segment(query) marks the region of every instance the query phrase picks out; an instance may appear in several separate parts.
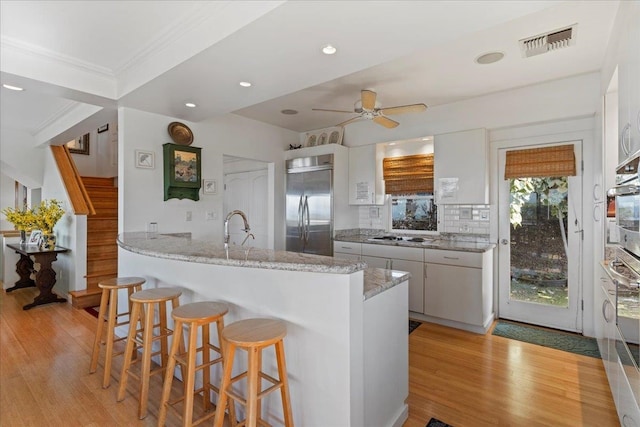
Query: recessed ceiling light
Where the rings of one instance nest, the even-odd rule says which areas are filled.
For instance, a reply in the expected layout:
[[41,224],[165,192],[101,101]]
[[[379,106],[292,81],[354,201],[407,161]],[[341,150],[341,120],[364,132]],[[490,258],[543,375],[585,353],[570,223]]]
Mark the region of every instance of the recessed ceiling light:
[[280,113],[287,115],[293,115],[298,114],[298,112],[297,110],[289,109],[285,109],[280,111],[282,112]]
[[252,83],[246,81],[242,81],[238,84],[243,87],[248,87],[252,86]]
[[504,53],[500,52],[491,52],[482,55],[476,58],[475,62],[482,65],[494,63],[499,61],[504,58]]
[[194,103],[189,102],[184,104],[186,105],[184,106],[191,108],[195,108],[196,106],[196,104]]
[[327,55],[332,55],[336,53],[337,49],[333,46],[330,43],[322,48],[322,52]]
[[392,142],[387,145],[392,146],[396,145],[396,142]]
[[14,86],[6,84],[3,84],[2,86],[7,89],[17,91],[22,91],[25,90],[21,87]]

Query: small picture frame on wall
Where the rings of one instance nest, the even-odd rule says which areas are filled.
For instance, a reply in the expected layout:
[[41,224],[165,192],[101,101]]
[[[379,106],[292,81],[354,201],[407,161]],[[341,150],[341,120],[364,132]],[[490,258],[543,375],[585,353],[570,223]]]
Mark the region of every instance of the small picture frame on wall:
[[66,144],[68,148],[70,153],[86,155],[90,155],[90,135],[91,134],[87,133],[82,136],[72,141],[70,141]]
[[217,194],[217,184],[216,180],[210,179],[204,179],[203,182],[203,194]]
[[135,164],[136,168],[155,169],[155,153],[152,151],[139,150],[135,150]]
[[97,133],[102,133],[108,131],[110,125],[106,124],[99,127],[98,126]]

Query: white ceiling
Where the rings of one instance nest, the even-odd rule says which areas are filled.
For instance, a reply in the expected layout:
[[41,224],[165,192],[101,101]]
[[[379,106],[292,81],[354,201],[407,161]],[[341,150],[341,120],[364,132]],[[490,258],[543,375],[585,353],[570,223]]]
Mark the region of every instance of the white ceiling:
[[[114,114],[115,106],[126,106],[192,121],[199,121],[230,112],[300,132],[331,126],[353,116],[342,113],[312,112],[312,108],[351,110],[362,88],[375,89],[382,107],[418,103],[434,106],[503,90],[594,71],[600,69],[618,5],[618,1],[340,1],[161,1],[0,1],[0,82],[26,87],[24,93],[1,89],[0,127],[31,133],[41,143],[57,140],[51,131],[82,104],[97,105]],[[572,25],[578,23],[576,46],[524,59],[517,44],[520,39]],[[478,65],[473,59],[490,51],[503,51],[505,58],[496,64]],[[339,49],[334,56],[323,55],[319,49],[329,42]],[[297,109],[298,115],[281,115],[283,109]],[[240,88],[238,81],[252,81],[252,88]],[[188,100],[199,105],[194,110],[183,106]],[[401,125],[403,116],[393,116]]]

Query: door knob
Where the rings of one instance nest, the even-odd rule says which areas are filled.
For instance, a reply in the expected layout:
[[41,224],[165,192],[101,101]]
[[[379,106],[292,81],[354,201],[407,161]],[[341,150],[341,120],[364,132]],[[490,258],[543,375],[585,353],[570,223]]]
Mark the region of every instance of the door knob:
[[508,245],[509,243],[510,242],[506,239],[501,239],[500,242],[502,245]]

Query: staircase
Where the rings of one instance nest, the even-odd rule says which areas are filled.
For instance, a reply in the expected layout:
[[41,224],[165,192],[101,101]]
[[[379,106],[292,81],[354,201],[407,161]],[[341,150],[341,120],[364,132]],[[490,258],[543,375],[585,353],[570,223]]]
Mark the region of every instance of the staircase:
[[101,291],[98,287],[98,283],[105,279],[117,277],[118,259],[118,248],[116,243],[118,226],[118,188],[114,186],[114,178],[82,177],[83,183],[95,210],[96,214],[87,216],[87,243],[86,290],[71,292],[73,306],[79,308],[96,306],[100,304]]

